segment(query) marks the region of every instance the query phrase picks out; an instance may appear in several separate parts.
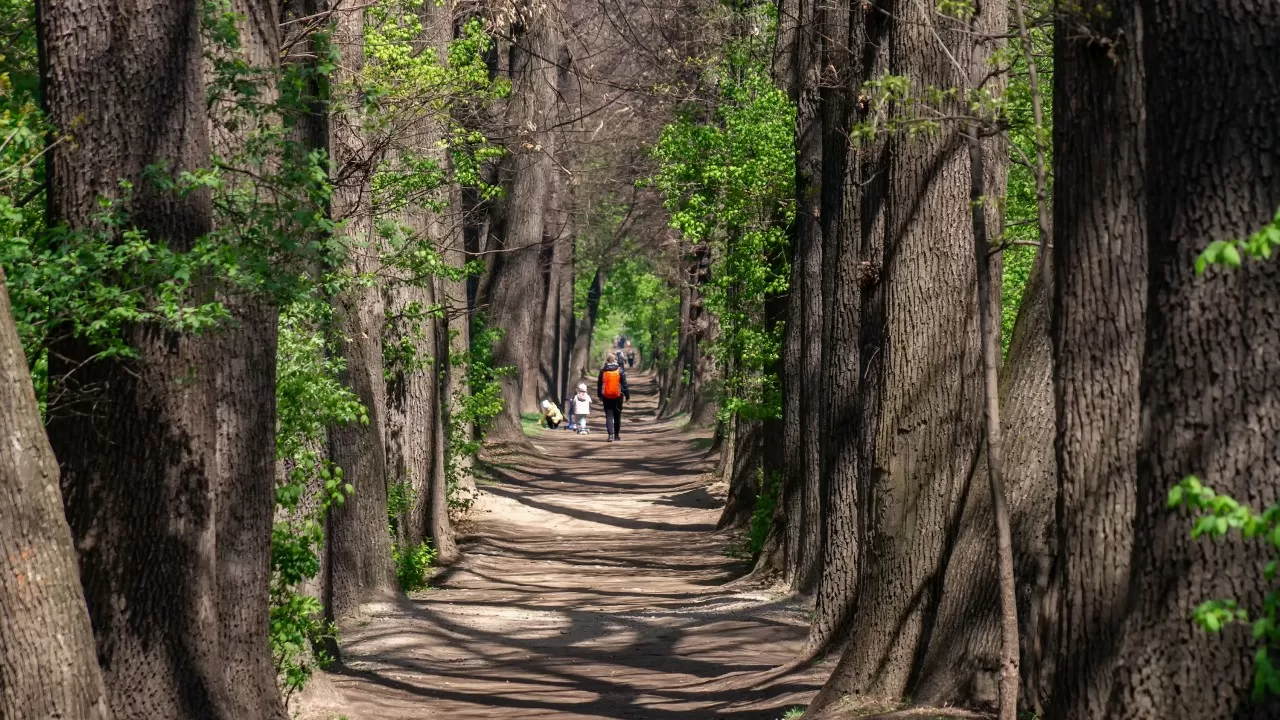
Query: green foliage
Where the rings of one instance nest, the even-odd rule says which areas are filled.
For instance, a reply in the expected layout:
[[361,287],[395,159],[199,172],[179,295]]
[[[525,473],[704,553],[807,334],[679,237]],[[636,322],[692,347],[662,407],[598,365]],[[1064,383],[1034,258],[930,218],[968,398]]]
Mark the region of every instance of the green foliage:
[[664,195],[673,225],[690,244],[711,244],[712,257],[711,278],[703,289],[707,309],[719,319],[719,330],[711,349],[723,371],[720,408],[722,418],[735,414],[756,418],[778,417],[781,412],[780,383],[776,368],[782,341],[782,322],[766,322],[763,316],[763,299],[786,293],[789,270],[787,229],[794,218],[795,158],[793,142],[795,107],[771,80],[767,53],[763,52],[758,36],[749,34],[727,44],[724,58],[711,66],[711,77],[718,91],[717,105],[709,117],[688,109],[680,120],[664,128],[654,154],[660,165],[653,182]]
[[439,554],[429,543],[424,541],[415,546],[408,546],[397,544],[392,549],[393,561],[399,586],[402,591],[409,592],[426,588],[431,575],[430,570]]
[[355,395],[337,380],[345,365],[325,342],[332,319],[330,305],[321,299],[299,300],[281,313],[276,387],[278,423],[275,453],[285,472],[276,489],[277,512],[272,537],[270,596],[271,629],[270,642],[282,691],[287,696],[301,689],[315,670],[330,660],[322,649],[336,638],[336,629],[324,620],[320,600],[300,592],[300,586],[319,575],[325,516],[334,505],[341,505],[354,488],[343,480],[342,469],[328,460],[324,453],[328,430],[337,425],[369,422],[367,411]]
[[463,513],[469,511],[475,500],[466,491],[466,480],[475,478],[475,462],[482,445],[482,439],[504,406],[501,388],[501,379],[513,373],[515,369],[509,366],[495,366],[493,356],[493,346],[501,337],[503,332],[500,328],[489,327],[483,316],[475,315],[472,322],[470,348],[468,352],[450,357],[455,372],[461,373],[463,381],[452,397],[447,429],[449,440],[445,466],[449,507]]
[[781,485],[780,476],[776,473],[767,478],[763,477],[763,470],[760,470],[760,483],[761,489],[756,500],[750,523],[747,540],[747,547],[753,558],[759,556],[773,527],[774,515],[781,497]]
[[639,349],[642,357],[661,370],[669,367],[676,355],[679,325],[679,293],[673,291],[666,281],[656,274],[650,261],[641,256],[635,255],[623,259],[612,268],[601,299],[601,310],[595,336],[597,346],[592,359],[600,358],[610,348],[614,335],[623,334]]
[[1256,259],[1269,259],[1274,249],[1280,245],[1280,209],[1269,223],[1245,239],[1233,239],[1212,241],[1198,256],[1195,267],[1197,274],[1203,274],[1209,265],[1217,265],[1238,269],[1246,257]]
[[1004,245],[1002,288],[1002,348],[1007,352],[1025,288],[1038,251],[1032,246],[1040,242],[1034,162],[1037,136],[1044,142],[1049,185],[1047,202],[1052,203],[1052,155],[1053,97],[1052,24],[1038,24],[1030,29],[1044,123],[1043,127],[1037,128],[1034,119],[1028,69],[1025,58],[1019,51],[1012,60],[1007,88],[1004,94],[1002,114],[1007,125],[1010,160],[1004,209],[1005,225],[1001,241]]
[[1266,595],[1259,615],[1251,621],[1249,611],[1238,606],[1236,599],[1217,599],[1203,602],[1193,610],[1192,620],[1208,632],[1217,633],[1230,624],[1251,622],[1253,638],[1260,644],[1255,654],[1254,699],[1259,702],[1269,695],[1280,696],[1280,618],[1280,590],[1275,589],[1275,580],[1280,567],[1280,503],[1259,512],[1229,496],[1216,493],[1194,476],[1188,476],[1168,492],[1169,508],[1187,507],[1197,516],[1191,537],[1222,538],[1235,530],[1244,538],[1265,543],[1272,557],[1262,569],[1262,576],[1272,588]]

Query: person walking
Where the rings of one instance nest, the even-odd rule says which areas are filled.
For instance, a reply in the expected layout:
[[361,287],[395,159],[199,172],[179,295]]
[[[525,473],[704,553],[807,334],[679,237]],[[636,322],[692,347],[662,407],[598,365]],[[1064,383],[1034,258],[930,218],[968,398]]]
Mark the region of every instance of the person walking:
[[616,354],[610,352],[598,376],[597,385],[597,395],[601,399],[605,417],[606,430],[608,435],[607,441],[612,442],[619,440],[621,413],[624,400],[630,400],[625,371],[620,364]]

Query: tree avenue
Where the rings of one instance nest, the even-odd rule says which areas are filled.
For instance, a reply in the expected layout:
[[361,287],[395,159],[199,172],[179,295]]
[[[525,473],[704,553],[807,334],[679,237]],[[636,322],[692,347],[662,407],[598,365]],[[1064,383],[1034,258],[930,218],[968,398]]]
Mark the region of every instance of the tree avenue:
[[[364,626],[434,620],[410,608],[432,584],[486,581],[477,559],[516,547],[538,562],[544,547],[517,535],[484,536],[514,513],[547,511],[527,493],[540,482],[585,482],[596,505],[639,486],[630,473],[668,474],[686,494],[672,506],[710,512],[737,588],[769,585],[802,626],[790,661],[715,678],[718,690],[689,689],[690,702],[802,699],[788,717],[857,718],[905,710],[926,718],[1280,718],[1280,365],[1280,264],[1280,55],[1280,5],[1246,0],[1142,0],[1085,7],[1039,0],[747,0],[465,0],[6,1],[0,16],[0,394],[0,719],[280,720],[385,669],[343,662]],[[706,430],[714,473],[664,465],[652,447],[651,427]],[[524,630],[463,638],[449,642],[523,648]],[[622,463],[621,479],[580,476],[609,457]],[[430,715],[457,699],[423,692],[412,703]],[[637,546],[663,523],[627,517]],[[603,522],[604,510],[573,507],[574,522]],[[595,690],[603,718],[622,694]],[[605,445],[604,410],[624,408]],[[556,559],[584,552],[557,534]],[[528,711],[495,696],[495,714]],[[500,483],[518,465],[535,479]]]

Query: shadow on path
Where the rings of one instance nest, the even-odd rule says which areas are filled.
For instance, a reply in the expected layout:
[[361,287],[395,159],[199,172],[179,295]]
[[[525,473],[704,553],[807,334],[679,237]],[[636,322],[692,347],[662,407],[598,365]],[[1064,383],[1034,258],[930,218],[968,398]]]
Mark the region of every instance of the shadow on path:
[[477,530],[464,542],[464,560],[436,576],[436,589],[420,595],[408,608],[371,607],[365,620],[342,629],[345,666],[333,675],[354,720],[417,718],[554,719],[616,718],[777,720],[786,708],[806,702],[821,682],[819,670],[787,678],[762,690],[733,689],[731,679],[790,661],[804,643],[808,625],[801,608],[765,589],[723,586],[748,568],[724,553],[728,538],[712,532],[724,498],[708,489],[711,462],[696,435],[656,420],[653,378],[637,374],[621,443],[606,443],[602,433],[585,436],[547,430],[531,440],[542,455],[507,457],[476,507]]

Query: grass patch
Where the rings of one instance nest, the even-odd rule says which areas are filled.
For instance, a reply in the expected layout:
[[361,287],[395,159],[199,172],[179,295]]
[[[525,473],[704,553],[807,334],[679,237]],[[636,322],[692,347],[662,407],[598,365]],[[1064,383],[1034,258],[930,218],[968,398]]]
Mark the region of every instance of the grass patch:
[[805,707],[801,706],[798,706],[787,709],[781,717],[780,720],[797,720],[802,717],[805,711]]
[[522,430],[526,436],[536,436],[540,434],[542,429],[541,423],[542,415],[539,413],[521,413],[521,420]]

